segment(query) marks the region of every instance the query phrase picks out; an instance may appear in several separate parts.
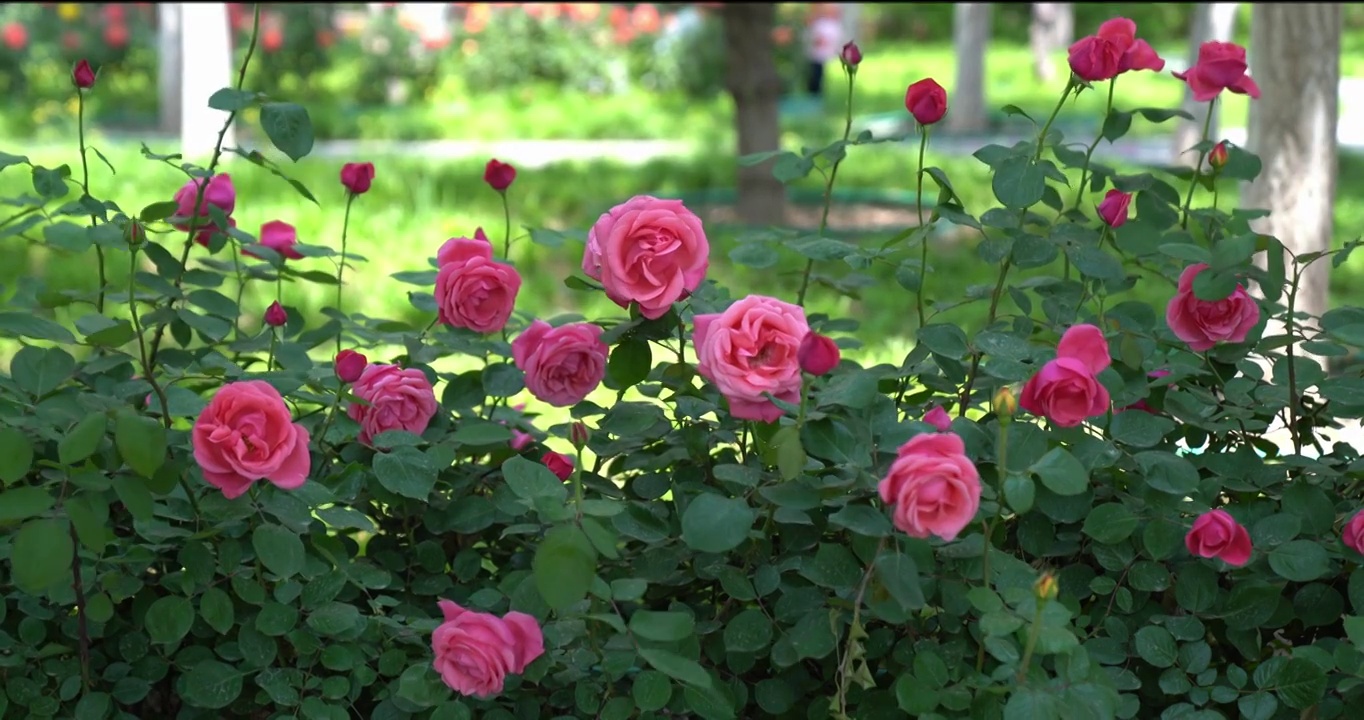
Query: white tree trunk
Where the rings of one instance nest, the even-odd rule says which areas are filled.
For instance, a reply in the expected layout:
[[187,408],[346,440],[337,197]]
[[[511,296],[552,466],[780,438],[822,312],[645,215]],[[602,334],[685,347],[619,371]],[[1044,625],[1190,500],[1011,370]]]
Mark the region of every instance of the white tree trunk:
[[[1200,46],[1205,42],[1215,40],[1225,42],[1231,40],[1238,3],[1206,3],[1191,5],[1193,14],[1191,19],[1187,63],[1190,67],[1196,62]],[[1208,104],[1195,102],[1186,85],[1182,107],[1184,111],[1194,116],[1195,120],[1180,120],[1176,127],[1172,150],[1175,163],[1192,167],[1198,160],[1197,154],[1187,151],[1200,141]],[[1214,107],[1214,115],[1209,128],[1209,136],[1215,139],[1220,138],[1220,111]]]
[[957,3],[954,9],[954,44],[957,56],[956,82],[950,97],[949,110],[946,119],[950,129],[960,132],[982,131],[988,126],[989,118],[985,102],[985,56],[991,33],[991,7],[989,3]]
[[[779,103],[781,80],[776,64],[772,33],[776,18],[776,5],[759,3],[726,3],[722,10],[727,60],[726,85],[734,101],[738,149],[740,156],[781,149]],[[739,166],[737,173],[737,212],[744,223],[761,226],[780,225],[784,220],[786,201],[785,186],[773,176],[770,161],[750,167]]]
[[840,3],[840,19],[843,25],[844,37],[848,38],[853,41],[859,41],[859,45],[864,44],[860,42],[862,38],[861,27],[862,3]]
[[[1342,5],[1331,3],[1267,3],[1254,5],[1250,59],[1252,74],[1262,91],[1262,97],[1251,102],[1248,148],[1260,156],[1264,167],[1256,181],[1243,189],[1242,207],[1270,209],[1270,216],[1255,221],[1255,230],[1278,237],[1293,254],[1329,250],[1333,234],[1333,206],[1336,192]],[[1328,309],[1329,259],[1312,264],[1301,282],[1295,308],[1317,318]],[[1292,260],[1286,260],[1286,266],[1292,271]]]
[[1056,78],[1056,66],[1052,56],[1058,49],[1068,47],[1073,38],[1074,30],[1073,7],[1071,3],[1032,3],[1032,19],[1029,30],[1030,44],[1034,58],[1034,75],[1041,82],[1049,82]]
[[[216,90],[233,85],[233,61],[226,3],[179,3],[181,26],[181,57],[184,61],[180,85],[181,138],[182,150],[187,159],[204,157],[212,152],[220,130],[228,113],[208,108],[208,100]],[[232,146],[236,142],[230,130],[224,140],[224,146]]]
[[158,3],[156,7],[158,27],[158,88],[160,129],[167,133],[178,133],[180,129],[182,58],[181,53],[181,28],[180,3]]

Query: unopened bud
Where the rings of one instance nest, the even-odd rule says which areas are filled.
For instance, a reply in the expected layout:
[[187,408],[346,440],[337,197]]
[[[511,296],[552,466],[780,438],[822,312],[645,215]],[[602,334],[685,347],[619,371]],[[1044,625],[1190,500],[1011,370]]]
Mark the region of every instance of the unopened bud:
[[1214,170],[1221,170],[1227,164],[1228,158],[1228,149],[1226,141],[1221,141],[1213,147],[1208,156],[1208,162]]
[[366,356],[353,350],[346,349],[337,354],[334,363],[335,374],[343,383],[354,383],[359,379],[368,364]]
[[139,246],[146,238],[145,230],[137,220],[133,219],[129,219],[124,228],[124,241],[131,247]]
[[570,441],[575,449],[581,450],[586,446],[590,438],[590,431],[584,423],[580,422],[575,422],[570,429]]
[[1016,413],[1018,409],[1017,399],[1009,387],[1005,386],[1000,389],[995,395],[992,401],[992,410],[1001,421],[1006,421],[1012,418]]
[[798,363],[802,370],[810,375],[821,376],[831,372],[839,363],[841,359],[841,353],[835,342],[831,338],[809,330],[798,347],[797,355]]
[[855,73],[862,59],[862,55],[860,49],[854,41],[850,41],[843,46],[840,54],[840,58],[844,66]]
[[265,323],[272,327],[280,327],[286,325],[288,318],[286,312],[279,301],[274,301],[264,313],[264,319]]
[[1055,575],[1049,572],[1044,572],[1034,584],[1034,594],[1038,601],[1050,601],[1055,599],[1059,593],[1058,584]]

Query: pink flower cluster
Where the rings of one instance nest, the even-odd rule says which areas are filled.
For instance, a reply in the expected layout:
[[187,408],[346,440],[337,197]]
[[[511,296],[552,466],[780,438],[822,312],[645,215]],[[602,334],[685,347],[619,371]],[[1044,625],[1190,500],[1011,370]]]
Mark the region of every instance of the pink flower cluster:
[[487,698],[502,692],[506,675],[523,673],[526,667],[545,652],[543,633],[535,619],[528,614],[512,611],[501,617],[488,613],[469,610],[449,600],[441,600],[438,604],[445,620],[434,630],[432,637],[434,667],[446,685],[462,695]]
[[1092,82],[1109,80],[1124,72],[1142,70],[1161,71],[1166,62],[1159,57],[1146,41],[1136,37],[1136,24],[1130,19],[1119,17],[1103,22],[1096,34],[1082,38],[1069,47],[1069,65],[1075,75],[1086,81]]

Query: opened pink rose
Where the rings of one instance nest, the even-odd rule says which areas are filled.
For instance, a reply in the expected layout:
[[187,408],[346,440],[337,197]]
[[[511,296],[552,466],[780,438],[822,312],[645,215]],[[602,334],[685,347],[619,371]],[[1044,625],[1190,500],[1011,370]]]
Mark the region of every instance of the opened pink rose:
[[545,652],[542,630],[531,615],[513,611],[500,618],[492,614],[468,610],[449,600],[442,600],[438,603],[445,621],[434,630],[432,640],[435,669],[448,687],[465,696],[487,698],[502,692],[506,675],[523,673],[526,667]]
[[432,387],[423,371],[415,368],[402,368],[395,365],[375,363],[367,366],[352,386],[352,393],[369,404],[350,404],[347,414],[361,426],[358,438],[361,443],[370,444],[375,436],[387,431],[400,430],[419,435],[424,432],[439,408]]
[[1249,560],[1252,548],[1251,541],[1246,529],[1224,510],[1214,509],[1198,517],[1190,530],[1186,535],[1185,544],[1190,553],[1196,556],[1206,558],[1218,558],[1231,565],[1239,567],[1245,565]]
[[893,525],[912,537],[925,538],[933,535],[950,542],[973,520],[979,508],[981,489],[979,474],[974,464],[965,455],[964,443],[955,433],[943,432],[917,435],[901,446],[885,478],[879,482],[878,491],[883,502],[892,506]]
[[[175,193],[173,200],[177,204],[175,228],[187,232],[190,228],[190,220],[194,217],[199,188],[206,182],[202,200],[198,206],[200,219],[210,217],[209,206],[218,207],[224,215],[231,216],[235,208],[236,193],[229,174],[219,173],[206,180],[202,178],[191,179]],[[210,223],[196,222],[195,227],[202,227]]]
[[696,290],[704,278],[708,267],[709,245],[700,219],[680,202],[642,195],[637,196],[601,215],[589,232],[582,265],[584,271],[589,277],[601,281],[609,298],[624,307],[638,302],[642,316],[652,319],[665,315],[675,302]]
[[1261,93],[1256,82],[1247,74],[1248,66],[1245,48],[1234,43],[1217,41],[1207,41],[1200,46],[1196,63],[1184,72],[1173,72],[1174,77],[1185,81],[1192,92],[1193,99],[1197,102],[1206,102],[1214,99],[1225,89],[1234,93],[1247,95],[1252,98],[1259,98]]
[[1142,70],[1162,70],[1165,63],[1146,41],[1136,38],[1136,24],[1128,18],[1116,17],[1101,24],[1096,34],[1082,38],[1070,46],[1068,61],[1071,69],[1081,79],[1091,82],[1108,80],[1124,72]]
[[221,387],[196,420],[191,433],[194,458],[207,482],[221,490],[227,499],[235,498],[246,492],[254,481],[264,479],[281,488],[294,489],[304,484],[310,470],[309,432],[293,420],[290,410],[277,390],[265,381],[249,380],[230,383]]
[[1193,288],[1195,278],[1210,267],[1202,262],[1188,266],[1181,274],[1176,294],[1167,305],[1166,320],[1172,332],[1195,352],[1204,352],[1223,342],[1241,343],[1261,318],[1259,306],[1239,282],[1231,295],[1220,300],[1212,301],[1198,299]]
[[1044,365],[1024,386],[1019,402],[1022,408],[1035,415],[1045,417],[1060,427],[1072,427],[1080,425],[1085,419],[1102,415],[1108,411],[1111,396],[1096,376],[1111,364],[1109,348],[1101,330],[1093,325],[1083,324],[1073,326],[1066,331],[1058,344],[1057,357]]
[[1364,555],[1364,509],[1355,513],[1353,517],[1348,521],[1343,529],[1342,536],[1342,541],[1345,546],[1353,550],[1357,553]]
[[[259,244],[272,250],[287,259],[299,259],[303,257],[294,247],[297,243],[297,235],[296,228],[289,223],[279,220],[273,220],[263,224],[258,238]],[[242,249],[243,254],[253,257],[261,257],[247,248]]]
[[492,260],[492,247],[486,239],[454,238],[444,244],[438,254],[439,267],[434,294],[438,307],[438,321],[453,327],[465,328],[481,333],[491,333],[503,330],[513,311],[522,280],[515,267]]
[[609,347],[601,340],[602,328],[594,324],[582,322],[553,327],[541,320],[536,320],[512,342],[513,363],[525,373],[525,385],[534,397],[557,407],[567,407],[578,404],[599,385],[604,378]]
[[693,339],[698,359],[697,371],[715,385],[728,401],[731,415],[739,419],[771,422],[781,418],[783,411],[763,395],[768,394],[785,402],[798,403],[802,384],[799,348],[809,329],[803,309],[796,305],[762,295],[749,295],[733,304],[722,313],[696,315]]

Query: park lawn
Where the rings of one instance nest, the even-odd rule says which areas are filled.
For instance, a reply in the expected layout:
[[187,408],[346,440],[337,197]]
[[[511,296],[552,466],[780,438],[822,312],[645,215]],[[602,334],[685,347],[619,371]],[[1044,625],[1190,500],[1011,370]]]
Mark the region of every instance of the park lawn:
[[[504,235],[500,197],[483,184],[481,161],[431,162],[418,159],[378,159],[378,176],[371,191],[357,200],[352,216],[348,250],[369,259],[346,274],[353,298],[349,310],[425,324],[431,318],[411,308],[408,291],[430,291],[394,280],[393,273],[427,269],[436,249],[446,238],[484,228],[499,248]],[[529,315],[546,317],[579,312],[589,317],[621,315],[622,311],[597,294],[569,290],[562,280],[579,271],[580,246],[572,241],[555,250],[529,241],[524,227],[585,232],[597,215],[633,194],[669,195],[732,185],[734,161],[708,156],[655,161],[634,169],[609,162],[561,163],[522,173],[509,194],[513,210],[513,259],[525,279],[518,306]],[[339,248],[344,201],[334,160],[307,159],[287,169],[317,195],[321,207],[304,200],[282,181],[240,161],[228,167],[238,192],[236,218],[243,229],[254,234],[265,221],[282,219],[297,226],[301,242]],[[893,341],[914,337],[913,296],[896,285],[893,266],[883,263],[864,272],[874,278],[876,290],[855,301],[816,285],[808,302],[812,312],[858,319],[863,325],[862,337]],[[110,146],[104,152],[119,171],[116,177],[100,163],[91,164],[93,193],[108,196],[130,211],[170,197],[185,178],[168,166],[143,159],[126,146]],[[34,275],[59,288],[93,288],[93,251],[75,257],[14,236],[0,243],[0,280],[9,294]],[[794,298],[804,260],[786,252],[776,267],[756,270],[737,265],[728,258],[739,238],[727,228],[712,227],[711,277],[737,295],[752,292]],[[997,268],[976,258],[974,237],[931,243],[929,293],[934,300],[957,301],[968,286],[993,283]],[[839,173],[840,187],[912,190],[913,148],[909,143],[853,148]],[[1343,158],[1336,245],[1364,234],[1364,161]],[[968,210],[977,215],[993,205],[986,167],[970,157],[929,157],[928,163],[944,168],[962,195]],[[330,286],[289,284],[284,287],[284,301],[311,318],[335,300]],[[1360,261],[1348,263],[1333,276],[1332,289],[1341,300],[1364,305]],[[22,165],[0,171],[0,198],[31,191],[31,182]],[[938,319],[977,328],[984,319],[983,301],[948,311]],[[249,288],[242,306],[246,314],[262,311],[274,296],[273,288],[258,284]],[[1142,283],[1129,298],[1163,304],[1169,291],[1159,283]],[[297,260],[302,268],[335,272],[329,259]],[[72,155],[31,153],[34,162],[56,165]],[[834,276],[852,271],[835,260],[819,270]],[[877,231],[858,240],[869,246],[880,243],[889,233]],[[111,282],[121,283],[127,270],[111,260]],[[1059,273],[1058,267],[1033,269],[1017,277]],[[817,176],[796,183],[803,187],[817,187]],[[1225,208],[1234,200],[1229,191],[1220,200]],[[61,310],[57,318],[71,322],[70,311]],[[161,240],[179,247],[179,236]],[[952,278],[950,290],[937,279]]]

